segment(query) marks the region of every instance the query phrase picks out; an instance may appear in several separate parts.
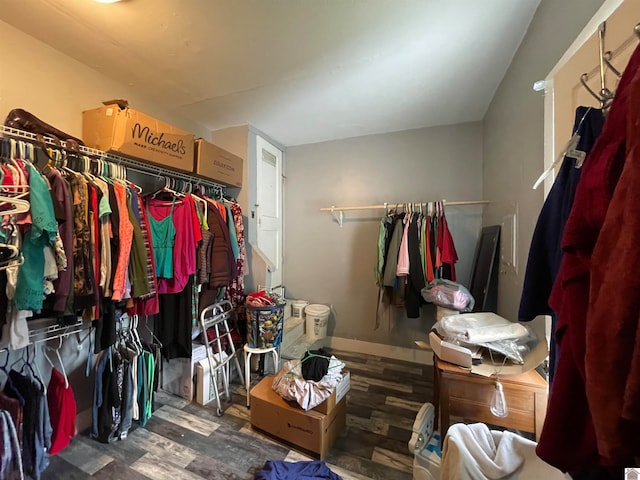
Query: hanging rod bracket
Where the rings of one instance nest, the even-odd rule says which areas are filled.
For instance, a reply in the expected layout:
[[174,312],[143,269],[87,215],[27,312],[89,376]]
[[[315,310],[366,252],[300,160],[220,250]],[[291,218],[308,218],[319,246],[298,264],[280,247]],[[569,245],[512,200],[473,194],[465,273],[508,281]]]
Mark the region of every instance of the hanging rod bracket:
[[341,228],[343,225],[343,221],[344,217],[343,214],[343,210],[340,210],[336,211],[334,206],[331,207],[331,211],[332,213],[334,218]]

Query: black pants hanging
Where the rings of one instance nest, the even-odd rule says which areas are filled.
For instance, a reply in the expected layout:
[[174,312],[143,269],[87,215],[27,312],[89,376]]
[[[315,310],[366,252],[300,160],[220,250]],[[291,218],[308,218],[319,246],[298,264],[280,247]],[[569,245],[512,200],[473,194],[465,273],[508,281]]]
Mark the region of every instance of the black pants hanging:
[[158,337],[163,346],[162,351],[164,358],[168,359],[177,358],[190,358],[192,351],[192,302],[193,276],[190,276],[186,286],[182,292],[173,294],[163,294],[159,295],[159,306],[160,312],[157,324],[158,328]]

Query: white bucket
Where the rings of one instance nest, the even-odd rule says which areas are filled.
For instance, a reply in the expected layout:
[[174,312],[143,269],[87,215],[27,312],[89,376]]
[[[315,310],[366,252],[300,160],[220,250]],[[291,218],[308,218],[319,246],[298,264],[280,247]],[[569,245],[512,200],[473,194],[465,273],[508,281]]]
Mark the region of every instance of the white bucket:
[[309,305],[309,302],[302,300],[296,300],[291,303],[292,312],[292,317],[300,319],[304,318],[304,311],[306,306]]
[[306,337],[311,342],[325,338],[327,333],[328,318],[330,311],[330,307],[320,304],[312,304],[305,307],[306,322]]

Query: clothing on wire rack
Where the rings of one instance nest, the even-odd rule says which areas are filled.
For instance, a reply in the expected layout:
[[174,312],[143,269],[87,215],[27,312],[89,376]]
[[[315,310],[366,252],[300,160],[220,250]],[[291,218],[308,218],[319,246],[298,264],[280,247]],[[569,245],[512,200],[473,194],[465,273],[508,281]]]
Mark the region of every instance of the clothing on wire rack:
[[[22,347],[28,343],[27,318],[56,317],[61,324],[73,323],[77,317],[93,324],[97,330],[95,351],[99,352],[115,342],[115,309],[126,309],[129,313],[147,316],[158,315],[165,332],[188,331],[197,319],[198,310],[225,296],[228,285],[232,286],[230,297],[238,308],[244,305],[243,276],[246,272],[242,212],[236,202],[210,198],[200,193],[180,193],[165,187],[160,197],[143,197],[139,188],[126,180],[116,168],[106,167],[108,163],[70,151],[48,148],[49,164],[37,164],[34,145],[6,137],[0,139],[0,212],[6,211],[0,233],[0,244],[14,245],[22,261],[10,264],[1,269],[0,280],[8,285],[0,290],[0,317],[4,332],[2,342],[13,349]],[[177,318],[159,312],[161,295],[185,295],[184,307]],[[13,214],[7,208],[13,202],[25,202],[28,207],[25,212]],[[190,343],[188,348],[167,355],[191,356]],[[198,257],[204,230],[208,241]],[[195,296],[191,302],[186,301],[186,295]],[[167,349],[172,350],[171,341],[166,341]]]
[[407,212],[390,212],[381,220],[379,229],[377,262],[375,269],[376,283],[380,289],[376,319],[376,328],[380,325],[380,305],[404,305],[409,318],[419,318],[422,301],[421,290],[427,283],[437,278],[456,279],[455,266],[458,258],[453,239],[447,223],[442,202],[434,202],[427,205],[427,215],[419,211]]
[[71,440],[76,434],[76,414],[77,414],[75,397],[71,386],[67,384],[65,378],[56,368],[52,368],[51,376],[47,390],[47,396],[52,432],[51,447],[49,451],[50,456],[58,453],[68,446]]
[[10,480],[24,480],[21,450],[12,416],[7,410],[0,409],[0,442],[3,448],[0,451],[0,478]]
[[[29,376],[12,369],[9,373],[4,389],[6,395],[22,402],[23,416],[22,456],[23,468],[26,474],[38,479],[50,463],[46,453],[51,445],[51,427],[47,402],[42,381],[35,376]],[[29,363],[24,364],[30,367]]]
[[154,394],[158,390],[157,377],[157,367],[160,361],[159,345],[141,342],[135,332],[136,326],[132,324],[132,319],[125,313],[118,312],[118,343],[100,352],[95,368],[94,398],[91,436],[101,442],[108,443],[118,439],[122,440],[126,438],[135,419],[143,426],[152,415]]

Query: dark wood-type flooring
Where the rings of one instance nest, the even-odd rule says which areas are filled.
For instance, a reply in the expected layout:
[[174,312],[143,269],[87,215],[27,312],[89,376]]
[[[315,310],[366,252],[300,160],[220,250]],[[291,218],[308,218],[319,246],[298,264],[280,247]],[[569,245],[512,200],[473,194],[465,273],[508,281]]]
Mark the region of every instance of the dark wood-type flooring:
[[[134,427],[125,440],[106,445],[90,439],[86,433],[76,437],[68,448],[50,459],[50,465],[43,475],[43,480],[110,479],[153,480],[252,479],[255,471],[261,468],[266,460],[300,461],[311,458],[251,429],[248,410],[245,405],[245,391],[243,386],[232,384],[233,396],[222,417],[216,417],[214,403],[203,407],[164,392],[157,394],[155,413],[145,427]],[[348,395],[347,424],[325,460],[332,470],[346,479],[411,480],[413,459],[407,445],[416,413],[424,402],[433,401],[432,366],[385,359],[377,356],[335,351],[335,356],[344,361],[351,372],[351,389]]]

